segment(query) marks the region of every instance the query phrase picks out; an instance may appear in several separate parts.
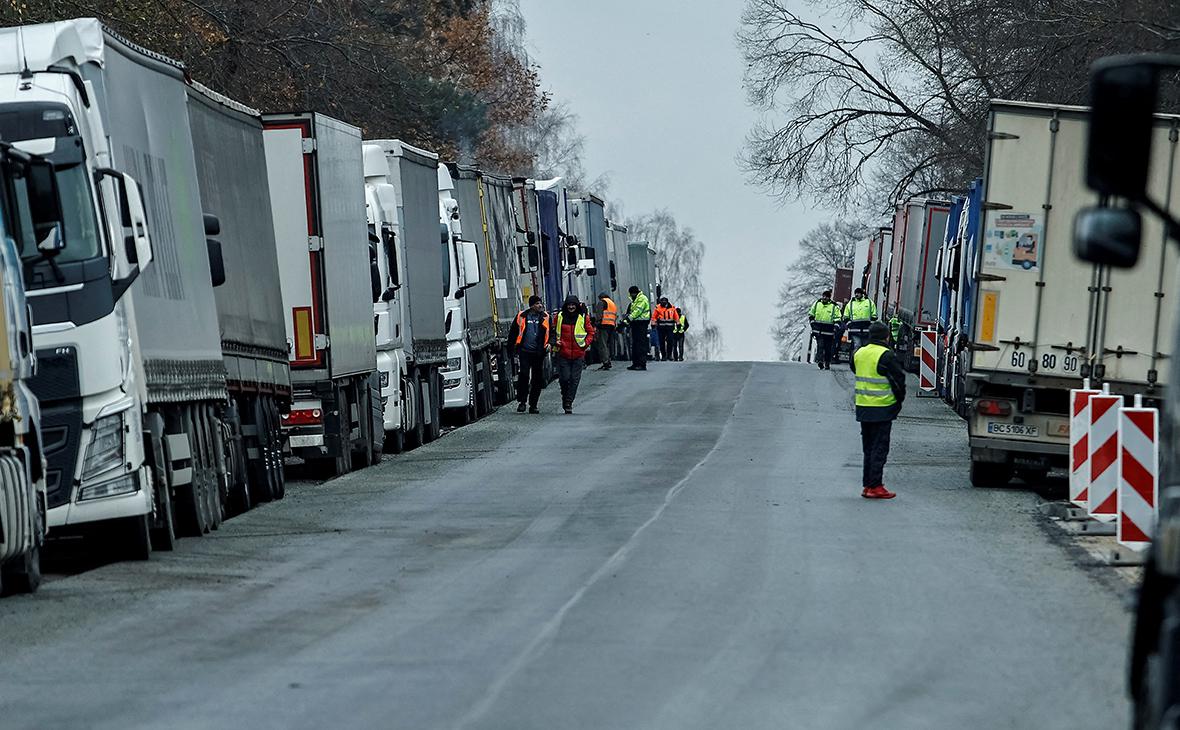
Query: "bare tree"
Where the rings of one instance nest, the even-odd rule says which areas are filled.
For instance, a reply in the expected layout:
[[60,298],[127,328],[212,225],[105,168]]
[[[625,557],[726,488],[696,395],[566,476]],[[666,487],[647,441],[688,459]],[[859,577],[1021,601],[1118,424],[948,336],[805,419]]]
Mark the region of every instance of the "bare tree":
[[794,8],[821,8],[789,0],[748,0],[738,38],[748,64],[745,83],[751,103],[766,113],[766,121],[752,129],[743,159],[746,169],[778,197],[805,195],[841,206],[868,193],[872,204],[881,209],[903,194],[960,190],[981,171],[989,99],[1084,103],[1087,67],[1094,58],[1111,53],[1144,50],[1175,50],[1180,43],[1180,4],[1168,0],[839,0],[829,6],[821,22]]
[[778,316],[770,329],[780,360],[794,360],[801,356],[808,346],[810,335],[807,320],[807,312],[823,291],[833,288],[836,268],[852,266],[857,244],[868,237],[870,230],[867,225],[853,221],[841,220],[822,224],[806,234],[800,242],[800,256],[787,267],[785,280],[779,291],[777,307]]
[[646,240],[655,251],[663,293],[689,317],[690,333],[686,340],[686,359],[709,360],[719,357],[723,348],[722,333],[710,320],[708,299],[701,276],[705,246],[689,228],[682,228],[668,210],[661,211],[626,220],[631,240]]

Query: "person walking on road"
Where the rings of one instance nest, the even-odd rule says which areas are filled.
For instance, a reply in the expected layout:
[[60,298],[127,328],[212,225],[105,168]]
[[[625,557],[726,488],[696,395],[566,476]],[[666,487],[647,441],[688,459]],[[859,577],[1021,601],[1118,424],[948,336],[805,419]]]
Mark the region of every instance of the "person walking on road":
[[677,320],[674,329],[674,336],[673,359],[676,361],[684,361],[684,349],[685,337],[689,324],[687,317],[678,306],[675,310],[677,315]]
[[811,307],[808,315],[812,330],[816,338],[817,346],[816,361],[820,370],[830,370],[835,344],[835,328],[842,315],[838,305],[831,298],[832,290],[825,290],[819,299]]
[[[863,288],[856,288],[853,297],[844,308],[843,317],[851,343],[851,354],[854,356],[856,351],[870,340],[868,332],[871,323],[877,321],[878,317],[877,307],[873,301],[866,298]],[[854,357],[850,361],[854,363]]]
[[529,307],[518,314],[509,332],[509,341],[512,345],[518,360],[518,376],[516,387],[518,406],[517,411],[523,413],[526,409],[526,403],[530,413],[539,413],[538,407],[539,397],[545,385],[544,378],[544,361],[549,349],[549,317],[539,296],[534,295],[529,298]]
[[670,361],[672,357],[672,351],[674,336],[674,330],[677,319],[676,311],[667,297],[661,297],[652,315],[652,322],[656,327],[659,337],[659,353],[661,361]]
[[595,338],[596,331],[591,322],[585,307],[576,296],[571,295],[566,298],[562,309],[556,317],[553,336],[557,370],[561,390],[563,410],[567,414],[573,414],[572,410],[584,366],[584,359]]
[[650,302],[637,286],[631,286],[628,292],[631,299],[630,305],[622,323],[629,327],[631,338],[632,365],[626,369],[634,371],[645,371],[647,367],[647,359],[650,343],[648,331],[649,321],[652,314]]
[[885,323],[873,322],[868,329],[869,343],[857,350],[853,356],[855,378],[855,404],[856,418],[861,427],[863,458],[862,497],[872,499],[891,499],[897,495],[884,487],[884,469],[889,453],[892,424],[900,412],[905,396],[905,375],[900,362],[895,354],[887,345],[890,332]]
[[601,363],[598,370],[610,370],[612,366],[618,316],[618,307],[606,292],[601,292],[598,297],[599,301],[597,320],[599,332],[596,336],[597,350]]

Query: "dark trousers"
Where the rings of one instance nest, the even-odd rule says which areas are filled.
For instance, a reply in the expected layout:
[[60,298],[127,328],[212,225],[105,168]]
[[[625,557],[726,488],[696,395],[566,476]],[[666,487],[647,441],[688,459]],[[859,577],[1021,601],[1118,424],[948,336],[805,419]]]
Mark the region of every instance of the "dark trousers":
[[672,359],[673,345],[674,336],[672,326],[661,325],[657,325],[659,336],[661,360],[668,361]]
[[518,355],[519,362],[518,375],[516,386],[517,402],[522,403],[528,402],[529,406],[535,408],[538,403],[540,394],[544,387],[544,366],[545,354],[520,351]]
[[867,488],[885,485],[883,474],[890,447],[892,420],[877,422],[861,422],[861,426],[863,457],[863,487]]
[[600,362],[605,366],[609,367],[614,357],[616,330],[615,325],[600,325],[599,329],[596,335],[595,344]]
[[632,349],[632,366],[646,369],[647,360],[650,344],[648,331],[649,323],[646,321],[632,321],[630,325]]
[[563,408],[571,407],[576,396],[584,366],[584,358],[570,359],[558,356],[556,360],[557,373],[561,390]]
[[675,333],[674,336],[673,357],[675,360],[682,361],[684,357],[684,351],[685,333]]
[[817,345],[816,354],[816,362],[828,366],[830,365],[833,357],[835,339],[833,333],[824,333],[816,332],[815,335]]

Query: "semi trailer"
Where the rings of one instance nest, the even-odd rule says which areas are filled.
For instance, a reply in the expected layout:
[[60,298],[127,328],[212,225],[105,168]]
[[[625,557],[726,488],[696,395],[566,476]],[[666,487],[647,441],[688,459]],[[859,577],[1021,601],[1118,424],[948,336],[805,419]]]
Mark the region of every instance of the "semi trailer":
[[366,466],[381,458],[384,436],[379,379],[376,373],[373,301],[357,288],[372,279],[367,231],[361,133],[357,128],[322,114],[308,112],[263,115],[264,137],[274,240],[279,266],[278,276],[292,385],[292,404],[281,420],[289,453],[334,476],[349,473],[355,464]]
[[285,492],[282,417],[290,408],[292,391],[281,289],[265,282],[279,282],[279,264],[273,229],[269,182],[261,113],[193,82],[188,89],[188,109],[201,203],[208,223],[206,234],[217,235],[208,244],[222,261],[227,285],[214,289],[228,397],[218,413],[222,426],[221,439],[214,443],[223,495],[235,511],[247,510],[253,503],[281,498]]
[[889,267],[889,279],[885,306],[879,309],[882,319],[899,318],[901,325],[894,346],[902,355],[908,369],[912,369],[920,356],[915,349],[917,345],[916,330],[935,326],[939,291],[937,260],[949,214],[949,204],[941,200],[914,197],[898,205],[894,218]]
[[[37,368],[23,278],[24,269],[61,256],[68,244],[55,166],[46,158],[27,154],[8,144],[0,143],[0,330],[0,593],[34,593],[41,581],[41,549],[47,534],[46,467],[39,402],[29,386]],[[8,138],[12,129],[0,128],[1,137]]]
[[159,547],[170,548],[175,530],[197,535],[217,526],[221,518],[218,454],[227,389],[214,287],[226,276],[214,246],[207,243],[187,107],[187,82],[181,65],[113,35],[92,18],[0,30],[0,72],[9,78],[0,95],[0,112],[12,127],[10,139],[45,151],[58,168],[63,197],[69,200],[64,228],[69,247],[53,261],[26,265],[25,281],[32,308],[39,370],[32,387],[40,399],[46,440],[48,525],[62,532],[108,532],[123,556],[147,559],[154,539]]
[[[1169,380],[1168,360],[1173,356],[1176,315],[1164,302],[1175,277],[1176,257],[1157,223],[1148,227],[1137,268],[1117,269],[1080,261],[1071,256],[1072,222],[1077,212],[1098,202],[1097,194],[1083,186],[1088,112],[1085,108],[996,101],[991,105],[973,290],[964,391],[972,465],[972,483],[982,487],[1006,482],[1016,470],[1035,476],[1066,465],[1069,421],[1068,390],[1079,387],[1085,378],[1118,394],[1144,394],[1149,402],[1158,400]],[[1177,149],[1174,118],[1157,120],[1150,187],[1163,200],[1180,188],[1180,173],[1172,165]]]

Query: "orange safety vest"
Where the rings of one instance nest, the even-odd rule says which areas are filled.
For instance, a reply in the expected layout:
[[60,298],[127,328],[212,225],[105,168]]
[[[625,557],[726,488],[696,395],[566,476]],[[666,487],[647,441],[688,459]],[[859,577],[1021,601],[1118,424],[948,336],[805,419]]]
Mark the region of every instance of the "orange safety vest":
[[[527,309],[519,312],[516,318],[517,335],[514,345],[519,346],[523,339],[523,335],[526,326],[525,321],[525,316],[528,311]],[[539,341],[542,346],[549,342],[550,318],[547,313],[543,313],[542,320],[542,335]]]
[[659,305],[654,310],[652,318],[657,324],[665,321],[674,323],[674,321],[677,317],[674,307],[666,307]]
[[605,326],[614,326],[617,321],[617,315],[618,307],[609,297],[602,300],[604,308],[601,319],[601,324]]

